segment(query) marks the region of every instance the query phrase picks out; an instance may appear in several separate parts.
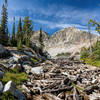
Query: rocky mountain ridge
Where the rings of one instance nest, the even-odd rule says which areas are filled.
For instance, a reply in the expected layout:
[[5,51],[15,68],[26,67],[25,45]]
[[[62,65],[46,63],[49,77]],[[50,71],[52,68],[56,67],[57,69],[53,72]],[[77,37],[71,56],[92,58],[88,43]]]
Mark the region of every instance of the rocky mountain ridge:
[[[43,33],[43,38],[45,46],[45,50],[53,57],[55,57],[57,54],[69,52],[74,54],[78,52],[80,52],[81,48],[84,47],[88,48],[90,45],[90,38],[92,42],[91,44],[95,43],[97,41],[98,37],[99,36],[92,34],[87,33],[89,32],[82,31],[78,29],[75,27],[68,27],[70,28],[65,28],[54,33],[51,37],[46,34],[48,33],[44,32]],[[34,34],[31,39],[32,43],[33,42],[37,39],[36,37],[35,39]],[[39,36],[39,32],[40,31],[34,33],[38,38]],[[40,43],[36,41],[35,43],[38,44]],[[32,38],[34,37],[34,39]]]

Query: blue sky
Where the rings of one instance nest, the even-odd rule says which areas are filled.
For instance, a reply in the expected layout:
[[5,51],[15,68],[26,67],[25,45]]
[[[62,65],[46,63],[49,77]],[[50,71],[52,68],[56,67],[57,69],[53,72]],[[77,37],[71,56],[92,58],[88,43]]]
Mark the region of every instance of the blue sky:
[[[93,19],[97,21],[100,21],[100,0],[8,0],[8,12],[9,16],[8,25],[11,33],[12,27],[13,16],[15,16],[16,20],[16,26],[17,26],[20,15],[22,18],[22,19],[26,16],[30,16],[30,20],[31,18],[33,21],[34,26],[34,30],[39,30],[41,26],[43,29],[43,30],[50,34],[50,35],[59,30],[63,28],[69,27],[71,26],[75,26],[80,29],[83,30],[87,31],[87,24],[89,19]],[[4,0],[0,0],[0,12],[1,14],[2,5],[4,2]],[[93,29],[91,31],[95,33]],[[1,20],[1,15],[0,18]]]

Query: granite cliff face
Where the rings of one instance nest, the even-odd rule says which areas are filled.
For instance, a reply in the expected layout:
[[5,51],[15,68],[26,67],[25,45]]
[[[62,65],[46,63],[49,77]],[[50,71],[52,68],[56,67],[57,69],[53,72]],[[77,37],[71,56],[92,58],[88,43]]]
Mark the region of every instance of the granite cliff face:
[[[45,47],[45,51],[46,49],[50,55],[54,57],[55,56],[58,54],[63,53],[69,52],[75,54],[73,53],[80,52],[81,48],[84,47],[89,47],[90,45],[90,39],[91,37],[92,44],[96,42],[98,38],[99,37],[93,34],[89,34],[88,32],[82,31],[78,29],[75,27],[68,27],[70,28],[65,28],[53,34],[51,37],[49,36],[44,32],[43,33]],[[39,36],[38,33],[39,35],[39,31],[35,33],[32,38],[31,39],[32,43],[34,41],[36,41]],[[38,42],[35,43],[39,44]],[[33,40],[33,37],[35,38]],[[35,36],[36,34],[36,37],[34,37]]]

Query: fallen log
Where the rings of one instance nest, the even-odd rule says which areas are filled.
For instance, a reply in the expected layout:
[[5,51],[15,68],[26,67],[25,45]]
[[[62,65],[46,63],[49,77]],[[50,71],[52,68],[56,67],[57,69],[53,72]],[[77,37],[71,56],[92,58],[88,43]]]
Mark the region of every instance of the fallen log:
[[44,99],[47,100],[62,100],[54,95],[48,93],[44,93],[43,96]]
[[89,95],[90,94],[93,92],[95,91],[93,90],[98,90],[99,88],[98,84],[95,84],[97,85],[93,85],[88,87],[83,91],[85,92]]
[[42,93],[50,93],[59,92],[57,93],[61,92],[70,91],[74,88],[71,86],[67,86],[69,87],[62,87],[57,89],[53,89],[49,90],[51,89],[42,91]]

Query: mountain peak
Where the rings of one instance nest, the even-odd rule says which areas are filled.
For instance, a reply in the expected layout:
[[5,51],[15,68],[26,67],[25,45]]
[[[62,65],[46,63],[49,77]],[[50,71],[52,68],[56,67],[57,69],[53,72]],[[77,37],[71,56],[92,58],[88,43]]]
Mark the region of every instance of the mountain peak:
[[[80,52],[81,48],[84,47],[88,48],[90,45],[90,36],[91,38],[92,44],[96,42],[98,38],[98,36],[93,34],[89,34],[89,33],[78,29],[75,27],[67,27],[69,28],[65,28],[60,30],[56,32],[50,37],[47,33],[43,31],[42,33],[43,35],[43,39],[45,47],[45,50],[49,53],[50,53],[51,56],[55,56],[59,53],[64,53],[68,52],[73,53]],[[38,47],[40,45],[38,39],[39,41],[39,35],[40,31],[36,31],[32,37],[31,40],[33,43],[37,44]]]
[[98,36],[94,35],[95,34],[90,34],[87,32],[80,30],[75,27],[67,27],[69,28],[65,28],[58,31],[54,33],[50,39],[46,42],[46,49],[52,56],[56,56],[58,53],[62,53],[71,52],[71,53],[80,52],[81,48],[84,47],[88,48],[90,45],[90,36],[91,38],[92,44],[97,41]]

